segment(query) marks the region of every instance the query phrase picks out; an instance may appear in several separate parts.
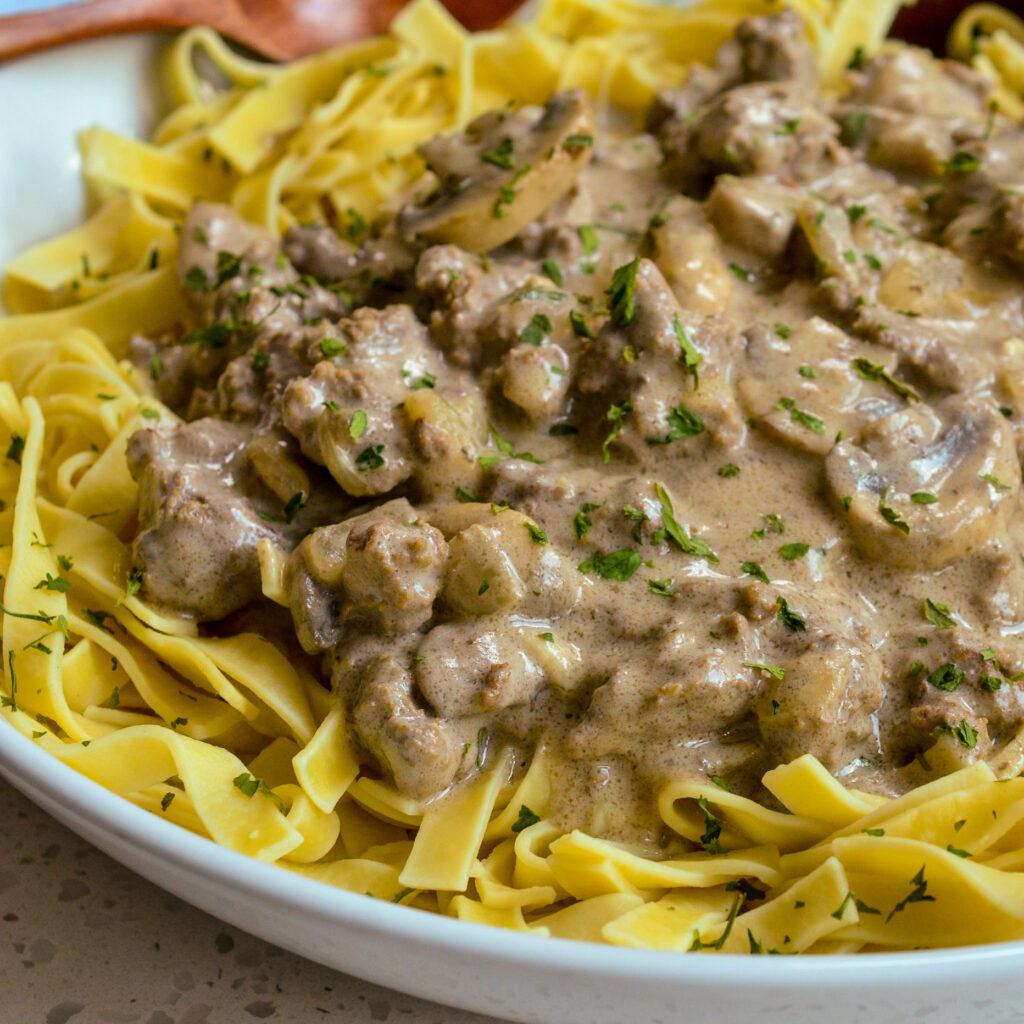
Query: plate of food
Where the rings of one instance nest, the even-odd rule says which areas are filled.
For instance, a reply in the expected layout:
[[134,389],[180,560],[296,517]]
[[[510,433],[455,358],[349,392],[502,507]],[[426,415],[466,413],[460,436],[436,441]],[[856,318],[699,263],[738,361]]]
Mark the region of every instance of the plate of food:
[[[498,31],[468,35],[432,0],[415,0],[386,34],[282,66],[247,58],[209,30],[101,43],[0,68],[0,99],[14,114],[0,168],[7,256],[0,335],[0,463],[3,678],[0,771],[43,807],[134,870],[223,919],[330,966],[434,1000],[523,1021],[861,1018],[1014,1019],[1024,936],[1024,515],[1020,501],[1024,413],[1020,169],[1024,26],[998,7],[969,8],[953,26],[950,61],[885,39],[898,4],[706,2],[681,9],[602,0],[554,0]],[[53,96],[70,97],[52,136],[37,129]]]

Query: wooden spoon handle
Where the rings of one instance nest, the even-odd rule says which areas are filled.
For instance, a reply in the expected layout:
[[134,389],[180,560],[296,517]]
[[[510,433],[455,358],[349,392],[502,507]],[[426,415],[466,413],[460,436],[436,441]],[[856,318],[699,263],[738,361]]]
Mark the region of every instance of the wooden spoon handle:
[[61,44],[105,35],[162,28],[184,27],[197,21],[223,25],[227,29],[236,21],[237,9],[231,0],[89,0],[51,9],[0,18],[0,61]]

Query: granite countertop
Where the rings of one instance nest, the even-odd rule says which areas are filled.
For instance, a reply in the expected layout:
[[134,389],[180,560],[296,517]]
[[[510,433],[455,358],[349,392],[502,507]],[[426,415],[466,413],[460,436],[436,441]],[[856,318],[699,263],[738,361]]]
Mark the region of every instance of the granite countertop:
[[0,1024],[251,1024],[258,1021],[303,1024],[334,1020],[352,1024],[495,1024],[491,1018],[451,1009],[365,983],[282,950],[203,913],[118,864],[41,811],[4,780],[0,781]]

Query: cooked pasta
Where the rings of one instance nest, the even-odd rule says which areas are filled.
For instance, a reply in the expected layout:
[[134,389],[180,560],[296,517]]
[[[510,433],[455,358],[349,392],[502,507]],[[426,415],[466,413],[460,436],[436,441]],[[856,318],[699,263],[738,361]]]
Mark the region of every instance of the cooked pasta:
[[[75,230],[32,248],[8,264],[3,295],[11,315],[0,321],[0,436],[10,436],[0,470],[4,721],[80,773],[158,815],[242,853],[353,892],[524,932],[649,949],[766,953],[821,953],[953,945],[1024,938],[1024,779],[999,780],[984,759],[963,765],[955,739],[940,735],[927,755],[947,773],[894,798],[844,786],[810,753],[790,758],[762,776],[773,806],[730,791],[723,779],[682,774],[661,787],[653,814],[680,845],[662,860],[641,855],[625,843],[559,827],[552,817],[552,753],[539,750],[524,771],[512,776],[510,751],[475,749],[479,769],[442,799],[417,799],[366,767],[348,729],[347,713],[301,660],[250,628],[214,634],[144,598],[132,551],[146,497],[130,471],[125,446],[138,430],[178,420],[129,356],[134,335],[159,338],[190,320],[175,266],[182,222],[196,198],[223,204],[275,236],[307,221],[325,222],[353,240],[415,190],[425,169],[419,145],[508,103],[543,104],[556,91],[582,87],[597,105],[637,123],[662,89],[683,85],[694,61],[709,65],[742,18],[771,11],[769,0],[706,0],[682,11],[619,0],[551,0],[528,22],[469,37],[431,0],[416,0],[400,14],[388,35],[277,68],[242,58],[209,30],[186,31],[169,50],[169,75],[176,106],[146,142],[91,127],[80,136],[84,173],[99,202],[95,213]],[[878,52],[898,5],[897,0],[792,0],[815,47],[826,88],[839,91],[852,55]],[[1013,116],[1024,113],[1024,29],[1001,9],[982,3],[957,23],[952,49],[997,83],[998,105]],[[468,564],[479,564],[500,532],[538,541],[534,519],[510,510],[494,528],[486,504],[472,501],[448,508],[441,532],[460,537]],[[488,428],[479,410],[450,401],[432,385],[408,392],[407,417],[472,445]],[[268,601],[288,605],[288,553],[266,539],[259,546],[259,582]],[[571,643],[528,636],[554,685],[570,692],[578,675]],[[367,494],[366,474],[340,457],[326,468],[355,495]],[[484,598],[468,575],[449,598],[454,605]],[[1016,775],[1024,761],[1007,743],[999,773]],[[281,496],[309,492],[278,465]],[[782,668],[744,661],[744,666],[780,684]],[[438,470],[448,494],[461,477],[455,462]],[[502,600],[497,569],[488,600]],[[354,438],[367,424],[341,423]]]

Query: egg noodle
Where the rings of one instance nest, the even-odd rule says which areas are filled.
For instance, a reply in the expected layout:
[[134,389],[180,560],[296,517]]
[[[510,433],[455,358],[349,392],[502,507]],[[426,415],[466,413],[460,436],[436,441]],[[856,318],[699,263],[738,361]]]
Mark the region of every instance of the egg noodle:
[[[125,462],[126,439],[142,426],[175,417],[151,397],[144,378],[124,360],[132,333],[158,336],[182,321],[184,308],[174,266],[180,220],[195,197],[229,203],[244,217],[277,233],[296,222],[327,219],[340,231],[373,215],[423,173],[414,146],[495,106],[544,102],[555,90],[582,85],[601,103],[640,116],[659,89],[682,83],[693,60],[708,63],[742,18],[777,6],[761,0],[714,0],[681,10],[610,0],[550,0],[531,21],[471,37],[434,0],[416,0],[397,17],[389,34],[279,67],[241,58],[207,29],[183,33],[168,53],[175,106],[147,143],[91,127],[80,136],[84,172],[101,203],[86,223],[21,255],[8,266],[3,298],[11,314],[0,325],[0,567],[3,577],[3,716],[7,723],[73,768],[127,799],[234,850],[344,889],[513,930],[641,948],[785,953],[944,946],[1024,937],[1024,778],[1001,780],[981,761],[892,800],[846,789],[809,755],[767,772],[763,783],[785,811],[772,810],[705,780],[671,781],[659,795],[660,816],[695,852],[656,862],[577,831],[565,834],[545,819],[550,787],[542,751],[514,788],[504,757],[445,798],[422,806],[361,772],[340,705],[270,642],[256,635],[201,637],[193,621],[164,614],[140,601],[129,548],[137,523],[138,491]],[[838,87],[851,52],[879,48],[899,4],[894,0],[793,0],[819,53],[826,86]],[[960,18],[952,48],[995,82],[1006,111],[1024,114],[1024,25],[1000,9],[981,3]],[[274,590],[273,566],[265,566],[264,588]]]

